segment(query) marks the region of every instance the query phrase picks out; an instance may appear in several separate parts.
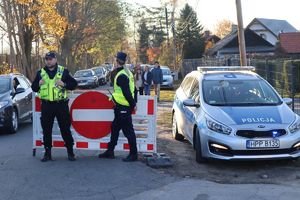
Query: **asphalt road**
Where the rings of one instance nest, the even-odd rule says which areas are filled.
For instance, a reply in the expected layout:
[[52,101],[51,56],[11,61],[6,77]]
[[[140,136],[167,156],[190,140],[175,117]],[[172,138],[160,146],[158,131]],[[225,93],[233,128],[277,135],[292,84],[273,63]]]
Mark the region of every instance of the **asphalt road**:
[[150,168],[145,166],[142,162],[130,163],[125,163],[120,160],[125,154],[118,155],[116,160],[100,160],[97,156],[98,152],[76,151],[78,158],[76,162],[67,161],[65,150],[57,150],[53,151],[53,157],[57,160],[45,163],[39,162],[43,152],[38,150],[36,158],[32,156],[32,128],[31,124],[23,124],[17,134],[9,135],[4,132],[0,133],[0,200],[24,199],[28,200],[55,199],[108,199],[121,199],[135,195],[139,193],[158,188],[175,181],[176,178],[160,174]]

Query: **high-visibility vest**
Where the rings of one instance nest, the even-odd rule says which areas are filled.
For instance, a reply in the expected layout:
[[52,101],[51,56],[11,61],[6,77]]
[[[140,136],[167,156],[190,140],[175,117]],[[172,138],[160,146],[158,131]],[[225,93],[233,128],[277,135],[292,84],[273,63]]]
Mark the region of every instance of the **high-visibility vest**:
[[134,98],[134,92],[135,88],[134,81],[134,77],[132,73],[128,70],[122,69],[124,70],[119,71],[116,75],[114,79],[114,91],[112,95],[114,100],[119,104],[125,106],[130,106],[129,102],[128,102],[123,94],[121,87],[117,85],[117,80],[120,75],[126,75],[128,77],[129,81],[129,86],[132,97]]
[[43,67],[41,70],[41,76],[44,81],[44,84],[40,86],[39,94],[39,98],[43,100],[54,101],[62,100],[67,99],[67,91],[59,86],[56,86],[56,81],[61,80],[63,74],[64,68],[63,66],[58,65],[57,72],[53,79],[49,79],[51,78],[49,76]]

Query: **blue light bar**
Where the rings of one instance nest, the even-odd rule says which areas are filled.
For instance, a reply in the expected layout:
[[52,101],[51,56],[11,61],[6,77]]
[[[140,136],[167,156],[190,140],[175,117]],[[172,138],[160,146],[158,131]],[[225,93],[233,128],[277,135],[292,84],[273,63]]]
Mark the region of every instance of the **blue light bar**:
[[202,67],[203,66],[197,68],[197,70],[201,72],[216,71],[255,71],[255,67],[251,66],[208,66]]

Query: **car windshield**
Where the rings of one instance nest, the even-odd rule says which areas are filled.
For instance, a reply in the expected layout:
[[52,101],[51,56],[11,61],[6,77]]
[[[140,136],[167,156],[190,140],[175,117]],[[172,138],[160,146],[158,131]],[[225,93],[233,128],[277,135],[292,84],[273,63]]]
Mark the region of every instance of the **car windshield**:
[[10,87],[10,83],[9,85],[10,81],[10,78],[6,78],[0,77],[0,94],[2,94],[8,91],[9,91]]
[[166,68],[161,68],[162,70],[163,75],[170,75],[171,73],[170,69]]
[[210,105],[217,106],[244,106],[275,105],[279,105],[282,103],[280,99],[272,87],[271,87],[263,80],[203,80],[203,93],[205,102]]
[[94,74],[89,70],[85,70],[87,71],[77,71],[74,76],[75,77],[90,77]]

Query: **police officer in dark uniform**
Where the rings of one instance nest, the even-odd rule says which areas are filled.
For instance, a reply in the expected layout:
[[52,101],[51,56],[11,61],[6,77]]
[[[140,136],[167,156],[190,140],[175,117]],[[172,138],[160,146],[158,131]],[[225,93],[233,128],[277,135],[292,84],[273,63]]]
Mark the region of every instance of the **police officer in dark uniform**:
[[37,72],[35,79],[32,84],[32,90],[38,93],[41,100],[41,124],[43,131],[43,142],[45,149],[45,153],[41,161],[46,162],[52,159],[51,153],[52,143],[52,130],[55,117],[56,117],[66,148],[67,148],[68,158],[71,161],[75,161],[75,156],[73,150],[74,141],[70,130],[71,122],[68,104],[69,98],[68,100],[67,90],[73,90],[77,87],[77,82],[69,73],[69,71],[62,66],[58,65],[56,55],[53,51],[46,54],[45,59],[46,66]]
[[112,95],[112,100],[114,101],[115,105],[114,111],[115,117],[112,123],[111,132],[111,137],[110,141],[108,145],[108,149],[103,153],[99,154],[99,158],[114,158],[114,150],[118,140],[120,130],[122,130],[126,138],[127,137],[130,148],[130,154],[122,161],[128,162],[137,161],[138,158],[136,140],[136,136],[133,128],[132,117],[132,111],[136,110],[136,102],[134,98],[135,94],[134,77],[130,70],[124,67],[126,60],[127,55],[122,52],[118,52],[116,58],[117,66],[115,76],[113,80],[114,91]]

